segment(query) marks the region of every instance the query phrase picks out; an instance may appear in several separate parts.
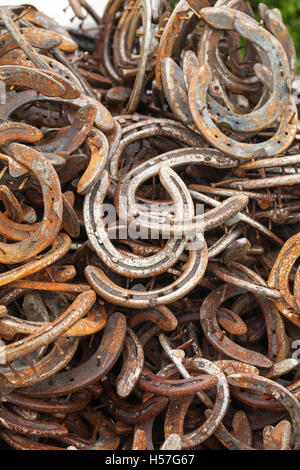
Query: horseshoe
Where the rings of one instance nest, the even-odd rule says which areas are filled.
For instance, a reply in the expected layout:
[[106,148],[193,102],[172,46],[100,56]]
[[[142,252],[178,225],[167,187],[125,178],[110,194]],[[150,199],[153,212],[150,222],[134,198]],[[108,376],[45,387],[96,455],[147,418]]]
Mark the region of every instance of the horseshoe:
[[80,194],[85,194],[90,191],[100,178],[102,172],[107,162],[108,157],[109,153],[109,144],[107,139],[103,133],[97,129],[93,128],[88,137],[86,142],[90,149],[91,154],[90,161],[87,168],[82,176],[79,181],[77,187],[77,192]]
[[277,400],[285,407],[289,414],[291,419],[293,431],[291,441],[291,445],[297,445],[299,440],[300,424],[300,406],[298,401],[291,392],[289,392],[286,388],[272,380],[262,377],[243,374],[235,374],[228,376],[228,382],[233,386],[248,389],[254,389],[262,393],[273,396]]
[[[203,215],[193,217],[193,219],[185,218],[186,219],[174,217],[172,223],[168,222],[165,227],[162,222],[156,222],[154,217],[149,218],[149,214],[145,213],[139,209],[135,202],[136,192],[139,186],[145,181],[160,172],[160,177],[166,181],[166,189],[170,190],[170,182],[176,180],[176,186],[183,183],[175,173],[169,169],[183,164],[192,163],[218,167],[222,157],[210,149],[193,149],[188,151],[180,149],[166,153],[152,159],[148,162],[143,163],[128,173],[118,185],[115,195],[115,203],[118,214],[128,214],[127,217],[134,226],[142,226],[156,231],[155,233],[176,235],[189,234],[206,231],[218,225],[237,212],[242,209],[247,202],[247,198],[231,198],[224,202],[221,208],[214,209]],[[181,192],[185,190],[185,185],[183,185]],[[168,173],[164,170],[168,169]]]
[[164,58],[161,64],[161,70],[163,89],[169,105],[173,113],[179,121],[188,126],[192,126],[193,122],[189,109],[188,96],[188,92],[183,72],[173,59],[169,58]]
[[[11,115],[21,106],[39,101],[47,101],[61,103],[74,106],[79,109],[88,104],[96,107],[95,126],[104,132],[111,132],[114,128],[114,121],[109,111],[105,108],[103,104],[91,97],[82,94],[79,98],[73,99],[67,99],[61,96],[49,97],[32,90],[26,90],[22,92],[18,92],[17,96],[11,101],[8,100],[6,104],[1,105],[1,115],[2,119],[9,119]],[[0,71],[1,73],[1,66]]]
[[50,380],[45,380],[41,383],[30,387],[23,388],[22,393],[25,396],[37,397],[38,398],[53,396],[61,396],[81,390],[90,384],[95,383],[108,373],[118,359],[122,351],[126,333],[126,319],[121,313],[115,313],[109,317],[106,325],[102,339],[99,346],[93,356],[87,361],[69,371],[62,372],[56,375]]
[[166,379],[152,373],[148,368],[144,367],[141,377],[139,381],[139,385],[142,389],[155,395],[171,397],[176,396],[184,396],[208,389],[216,385],[218,381],[216,376],[212,375],[200,375],[191,378],[178,380],[172,380]]
[[2,406],[0,410],[0,420],[1,426],[9,430],[26,435],[31,435],[33,434],[37,436],[42,437],[52,438],[56,435],[65,435],[69,433],[66,427],[59,424],[53,423],[45,423],[38,421],[31,421],[19,416]]
[[45,135],[44,142],[42,140],[36,147],[37,150],[41,152],[63,152],[67,154],[71,154],[83,144],[91,131],[93,126],[96,114],[96,108],[90,103],[78,110],[75,116],[72,124],[56,131],[54,137]]
[[[40,28],[21,28],[20,31],[21,33],[33,47],[36,47],[43,50],[50,50],[60,45],[62,41],[62,39],[58,33],[51,31],[47,30],[47,31]],[[1,46],[0,57],[2,57],[11,51],[19,47],[19,45],[9,32],[0,34],[0,40]]]
[[64,402],[49,403],[49,402],[23,397],[21,393],[15,392],[10,393],[7,397],[7,403],[11,403],[25,408],[43,413],[51,414],[54,413],[74,413],[82,410],[86,408],[89,404],[91,402],[92,396],[89,392],[85,391],[84,392],[80,392],[76,395],[72,397],[70,401],[65,400]]
[[293,98],[290,96],[288,104],[284,105],[279,126],[277,131],[272,138],[265,142],[256,144],[249,144],[236,141],[222,133],[213,122],[209,115],[206,103],[206,93],[212,77],[211,70],[209,66],[205,64],[193,75],[189,90],[189,98],[190,110],[195,124],[201,135],[208,140],[211,145],[224,153],[240,160],[249,160],[254,158],[258,159],[264,157],[277,155],[284,152],[290,146],[294,139],[296,131],[297,112]]
[[0,366],[0,390],[10,390],[13,388],[17,388],[30,386],[43,381],[55,374],[65,367],[70,361],[77,350],[79,339],[75,338],[65,338],[61,337],[57,341],[53,343],[52,348],[49,353],[40,360],[32,363],[26,366],[20,366],[16,367],[12,364],[5,366]]
[[49,324],[42,327],[35,333],[22,340],[13,343],[5,346],[0,347],[0,364],[7,364],[30,354],[42,346],[47,345],[54,341],[64,332],[70,329],[76,322],[82,318],[93,305],[96,299],[96,294],[91,290],[79,295],[66,311],[53,322],[49,331]]
[[[185,397],[171,399],[166,415],[164,427],[165,438],[174,433],[178,434],[181,438],[183,449],[192,448],[202,443],[210,437],[220,425],[227,411],[229,404],[229,391],[227,382],[225,376],[221,370],[213,363],[205,359],[197,358],[190,362],[189,367],[198,371],[202,371],[206,373],[216,375],[218,378],[216,397],[210,416],[207,419],[200,427],[188,434],[183,433],[183,423],[186,412],[193,398],[193,395],[188,395]],[[172,365],[165,368],[166,371],[175,367]],[[179,419],[175,419],[179,415]]]
[[53,247],[45,254],[38,259],[30,261],[24,265],[20,266],[0,275],[0,286],[6,285],[16,280],[17,279],[21,279],[39,271],[50,265],[54,262],[59,259],[66,254],[69,250],[71,246],[71,239],[65,234],[59,234],[57,238],[53,241]]
[[131,328],[127,328],[127,332],[122,353],[123,357],[123,365],[120,373],[118,376],[116,385],[117,391],[118,396],[122,398],[128,397],[136,385],[139,381],[143,369],[144,363],[144,353],[143,348],[134,332]]
[[0,79],[7,85],[19,86],[31,89],[48,97],[59,97],[68,99],[69,95],[69,90],[72,90],[72,99],[79,97],[79,93],[70,83],[67,92],[65,88],[64,83],[68,84],[67,80],[62,78],[50,71],[42,71],[35,68],[26,67],[15,65],[4,65],[0,67]]
[[142,19],[143,29],[143,33],[140,54],[140,58],[137,67],[137,72],[131,96],[127,105],[126,110],[128,114],[134,112],[137,107],[142,93],[144,89],[146,78],[146,69],[148,57],[150,51],[151,45],[151,4],[150,0],[139,0],[140,4],[140,12]]
[[64,449],[57,447],[39,443],[38,442],[34,442],[29,438],[23,436],[10,431],[1,429],[0,434],[1,438],[7,443],[14,449],[19,450],[64,450]]
[[166,288],[157,289],[150,292],[151,293],[125,289],[118,286],[114,283],[105,275],[103,271],[96,267],[88,266],[85,269],[85,275],[90,285],[92,285],[96,292],[106,299],[113,302],[118,305],[134,308],[147,308],[155,306],[165,305],[171,303],[187,294],[199,283],[203,276],[206,269],[207,261],[207,247],[205,241],[199,250],[190,250],[188,263],[184,272],[178,279]]
[[147,400],[140,404],[132,404],[121,399],[114,393],[113,389],[107,379],[103,383],[103,387],[108,397],[108,401],[105,407],[109,414],[113,416],[116,419],[128,424],[138,424],[146,422],[158,415],[167,405],[169,401],[168,397],[156,396]]
[[267,28],[278,40],[282,45],[286,53],[289,62],[291,74],[292,74],[291,78],[292,82],[296,75],[297,71],[297,56],[295,46],[288,30],[283,21],[282,16],[280,10],[276,8],[270,10],[265,4],[261,3],[258,6],[258,11],[260,16],[263,20]]
[[131,143],[141,139],[153,136],[164,136],[176,139],[190,147],[199,147],[203,146],[204,141],[198,134],[188,129],[182,124],[176,121],[164,119],[147,119],[147,120],[139,122],[129,126],[126,126],[122,133],[122,138],[118,146],[114,152],[110,152],[110,171],[113,178],[119,179],[119,172],[118,168],[122,154],[126,147]]
[[[69,329],[61,334],[61,336],[72,337],[77,337],[89,335],[96,333],[105,327],[107,320],[107,316],[104,309],[98,309],[94,306],[88,311],[86,318],[83,318],[78,321]],[[49,322],[39,322],[20,319],[10,315],[4,315],[6,316],[0,319],[0,330],[2,337],[11,339],[18,333],[30,335],[36,334],[41,331],[41,327],[47,327],[51,326]]]
[[4,185],[0,185],[0,198],[5,206],[6,212],[3,214],[14,221],[18,223],[22,222],[24,217],[23,211],[20,205],[18,200],[14,194],[8,187]]
[[178,325],[178,322],[176,317],[168,307],[164,306],[161,306],[144,312],[135,314],[134,316],[130,318],[129,322],[129,326],[133,328],[143,322],[148,321],[152,322],[158,325],[162,330],[167,331],[171,331],[175,330]]
[[282,295],[282,299],[273,300],[276,306],[279,310],[286,318],[299,327],[300,327],[300,321],[298,313],[298,307],[289,290],[289,276],[293,266],[300,253],[299,248],[299,234],[296,234],[287,241],[282,248],[272,268],[268,281],[269,286],[278,289]]
[[225,300],[241,293],[243,293],[243,290],[239,288],[224,284],[222,287],[219,287],[206,297],[200,309],[200,321],[205,335],[211,344],[219,351],[227,356],[240,362],[244,362],[251,365],[261,368],[270,368],[273,364],[271,360],[261,354],[254,351],[250,351],[236,344],[225,335],[223,336],[216,319],[216,311]]
[[13,245],[10,245],[0,242],[0,261],[9,264],[15,264],[19,262],[25,261],[47,248],[55,239],[60,229],[62,221],[62,197],[59,180],[56,173],[51,164],[38,152],[33,149],[20,144],[14,143],[9,146],[12,157],[0,156],[0,160],[9,161],[11,158],[31,170],[36,176],[41,186],[44,200],[44,215],[43,220],[35,232],[24,240]]
[[[170,16],[162,34],[158,50],[155,71],[156,86],[159,92],[162,94],[163,89],[161,65],[164,59],[178,54],[179,45],[186,36],[189,29],[200,20],[199,19],[192,8],[189,2],[185,0],[180,0],[175,7]],[[200,0],[196,2],[197,4],[197,11],[210,6],[210,2],[207,0]]]
[[[222,121],[230,125],[232,129],[241,132],[245,131],[249,132],[259,130],[262,126],[257,124],[263,122],[266,126],[272,124],[280,115],[283,102],[287,99],[291,85],[290,78],[288,61],[284,50],[278,40],[266,30],[259,26],[257,22],[246,14],[237,10],[229,8],[205,8],[201,10],[201,15],[205,22],[214,28],[230,29],[234,28],[237,32],[250,41],[268,56],[268,63],[264,65],[271,67],[273,85],[273,89],[270,97],[266,104],[246,116],[239,116],[238,120],[233,116],[222,117]],[[200,60],[201,64],[205,63]],[[208,66],[210,62],[206,62]]]
[[[148,275],[162,272],[174,263],[181,255],[186,245],[186,240],[173,240],[167,241],[166,245],[158,254],[145,258],[138,259],[126,256],[116,249],[109,239],[109,237],[105,229],[102,214],[102,203],[105,197],[109,187],[109,175],[105,170],[100,181],[96,184],[91,192],[87,194],[84,203],[84,217],[87,234],[99,257],[104,260],[108,265],[121,274],[137,277],[144,277]],[[183,210],[183,203],[185,203],[185,197],[190,197],[183,194],[182,197],[175,206],[175,211]],[[187,209],[191,215],[191,205]]]

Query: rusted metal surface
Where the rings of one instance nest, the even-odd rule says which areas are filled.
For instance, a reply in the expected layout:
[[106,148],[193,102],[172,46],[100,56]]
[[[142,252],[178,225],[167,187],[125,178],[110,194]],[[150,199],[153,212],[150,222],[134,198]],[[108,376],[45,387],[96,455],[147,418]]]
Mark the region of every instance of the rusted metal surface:
[[[296,55],[294,46],[279,10],[261,4],[255,13],[249,2],[230,0],[180,0],[173,10],[167,0],[109,0],[101,18],[86,0],[75,0],[68,3],[79,21],[91,17],[96,28],[66,30],[31,5],[0,7],[0,80],[5,97],[0,108],[0,447],[24,450],[218,450],[287,450],[300,448],[300,393],[298,349],[300,321],[299,216],[300,201],[298,104],[295,98]],[[111,210],[115,217],[111,220],[105,216]]]

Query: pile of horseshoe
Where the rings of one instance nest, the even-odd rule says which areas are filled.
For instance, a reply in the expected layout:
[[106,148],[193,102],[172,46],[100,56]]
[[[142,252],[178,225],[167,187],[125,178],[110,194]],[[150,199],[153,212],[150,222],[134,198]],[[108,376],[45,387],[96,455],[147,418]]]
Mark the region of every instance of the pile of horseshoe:
[[[300,125],[297,114],[300,97],[295,47],[280,12],[261,3],[254,12],[249,0],[180,0],[173,8],[167,0],[108,0],[102,16],[85,0],[68,1],[78,26],[67,29],[41,11],[27,4],[0,8],[0,449],[31,450],[300,450]],[[114,209],[115,219],[108,219],[109,208]]]

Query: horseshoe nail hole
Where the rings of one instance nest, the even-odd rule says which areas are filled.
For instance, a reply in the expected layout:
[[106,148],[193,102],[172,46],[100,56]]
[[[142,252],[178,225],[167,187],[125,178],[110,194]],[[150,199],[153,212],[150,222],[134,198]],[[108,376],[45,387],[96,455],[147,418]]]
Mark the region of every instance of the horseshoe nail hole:
[[70,378],[70,382],[74,382],[74,378]]
[[278,141],[278,144],[281,144],[281,141]]
[[215,135],[215,138],[218,139],[218,137],[219,136]]

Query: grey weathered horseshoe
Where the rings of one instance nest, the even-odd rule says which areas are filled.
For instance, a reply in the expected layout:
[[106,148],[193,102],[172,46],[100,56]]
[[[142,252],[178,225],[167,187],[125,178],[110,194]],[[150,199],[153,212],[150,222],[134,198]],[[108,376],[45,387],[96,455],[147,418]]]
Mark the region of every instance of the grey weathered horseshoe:
[[291,419],[293,430],[292,432],[291,445],[299,445],[300,427],[300,406],[298,401],[293,394],[281,385],[272,380],[258,376],[242,374],[235,374],[228,376],[228,381],[231,385],[236,387],[255,390],[265,394],[270,395],[280,402],[285,407],[289,414]]
[[[218,167],[223,159],[224,164],[230,164],[230,161],[226,162],[223,156],[210,149],[188,149],[171,151],[154,158],[149,161],[142,164],[128,173],[121,181],[118,186],[115,195],[115,203],[118,214],[125,214],[130,222],[132,226],[148,228],[156,233],[181,236],[183,233],[187,236],[199,232],[203,232],[212,228],[222,223],[231,216],[243,209],[248,202],[248,198],[231,198],[223,203],[222,209],[218,208],[208,212],[189,219],[188,217],[182,218],[172,217],[171,221],[165,217],[161,217],[143,212],[135,202],[137,189],[143,182],[159,173],[162,183],[165,179],[164,185],[168,191],[171,180],[180,190],[182,194],[185,190],[186,186],[184,184],[170,168],[189,163]],[[167,173],[164,169],[169,169]]]
[[282,45],[286,53],[289,63],[292,76],[292,81],[297,73],[297,56],[295,46],[293,41],[288,30],[283,21],[282,16],[280,10],[276,8],[270,10],[265,4],[261,3],[258,6],[258,11],[260,16],[264,21],[267,28],[279,41]]
[[148,119],[125,127],[122,131],[122,138],[118,146],[115,151],[110,153],[110,167],[111,176],[116,179],[119,179],[119,165],[121,156],[127,145],[141,139],[153,136],[166,136],[180,141],[190,147],[194,147],[198,148],[203,146],[204,142],[202,138],[198,133],[194,132],[179,122],[167,119]]
[[294,139],[296,133],[297,111],[294,99],[290,96],[288,102],[283,107],[279,126],[277,131],[270,139],[263,143],[249,144],[236,141],[231,138],[226,136],[214,123],[209,114],[206,102],[206,95],[212,76],[210,67],[205,63],[194,75],[189,88],[189,98],[190,110],[195,124],[201,135],[214,147],[234,158],[241,160],[246,160],[262,158],[277,155],[283,152],[290,146]]
[[[128,256],[126,256],[114,247],[105,228],[102,213],[102,204],[109,187],[109,174],[104,170],[101,180],[95,186],[91,192],[86,195],[84,206],[84,215],[87,233],[90,240],[98,255],[102,259],[113,269],[123,275],[134,277],[143,277],[160,273],[172,266],[180,256],[185,248],[186,244],[186,239],[177,240],[173,239],[168,240],[164,248],[152,256],[139,259]],[[184,209],[184,203],[192,199],[184,193],[175,206],[175,213],[180,214]],[[194,205],[188,207],[188,214],[190,215]],[[184,196],[188,200],[181,200]]]
[[108,157],[109,153],[109,144],[107,139],[105,135],[99,129],[93,128],[88,137],[86,142],[90,149],[91,154],[89,163],[87,168],[84,173],[81,177],[78,183],[77,188],[77,192],[80,194],[86,194],[94,185],[99,179],[104,168],[107,162]]
[[262,368],[269,368],[273,365],[272,361],[260,353],[246,349],[236,344],[225,335],[223,335],[217,322],[216,313],[221,304],[227,299],[244,292],[243,290],[236,287],[224,284],[223,286],[219,287],[206,297],[200,309],[200,319],[203,330],[207,338],[219,352],[220,351],[227,356],[242,362]]
[[[174,432],[180,435],[183,444],[183,448],[192,448],[208,439],[215,431],[221,423],[227,411],[229,404],[229,391],[227,381],[223,372],[213,363],[205,359],[197,358],[190,363],[188,367],[192,370],[202,371],[206,373],[216,375],[218,379],[216,387],[217,392],[215,402],[209,416],[201,426],[188,434],[183,434],[184,416],[194,396],[192,395],[178,399],[174,398],[170,401],[165,420],[164,430],[166,438]],[[183,419],[174,419],[177,414],[178,406],[182,409],[180,415]],[[173,364],[165,369],[165,374],[169,370],[175,367]]]
[[126,333],[126,318],[121,313],[114,313],[109,318],[106,325],[102,339],[99,346],[94,354],[89,360],[70,370],[61,372],[57,374],[50,380],[44,380],[43,382],[31,387],[27,387],[22,390],[23,395],[35,397],[41,397],[62,396],[74,391],[78,391],[84,388],[88,385],[99,381],[114,365],[118,359],[122,351]]

